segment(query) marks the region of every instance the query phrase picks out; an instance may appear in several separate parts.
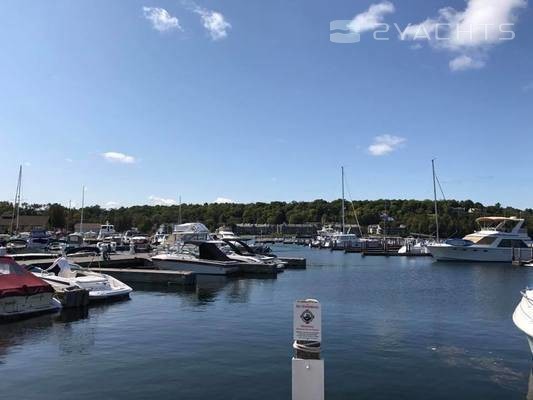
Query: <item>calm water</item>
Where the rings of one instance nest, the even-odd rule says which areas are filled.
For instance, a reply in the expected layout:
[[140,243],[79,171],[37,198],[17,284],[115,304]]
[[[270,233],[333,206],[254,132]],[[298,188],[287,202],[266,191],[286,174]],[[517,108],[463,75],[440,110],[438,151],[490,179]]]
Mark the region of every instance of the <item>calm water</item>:
[[166,399],[290,399],[292,303],[297,298],[318,298],[323,304],[323,354],[326,370],[326,396],[327,400],[340,399],[432,398],[439,399],[523,399],[527,397],[531,363],[526,339],[513,325],[511,317],[521,289],[533,281],[533,271],[502,265],[489,265],[433,263],[431,259],[380,258],[286,246],[279,249],[278,254],[308,257],[308,269],[304,271],[287,271],[275,279],[209,279],[194,289],[169,288],[165,291],[138,286],[129,301],[90,308],[87,315],[46,316],[26,321],[0,326],[0,398],[32,399]]

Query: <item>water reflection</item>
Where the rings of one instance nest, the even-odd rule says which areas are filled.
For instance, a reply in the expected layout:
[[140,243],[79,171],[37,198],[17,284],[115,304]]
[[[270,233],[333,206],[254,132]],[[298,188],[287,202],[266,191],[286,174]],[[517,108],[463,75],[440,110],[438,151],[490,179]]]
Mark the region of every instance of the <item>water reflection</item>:
[[52,313],[18,321],[11,322],[0,325],[1,329],[0,342],[0,364],[2,364],[4,357],[8,355],[10,351],[24,344],[27,339],[31,340],[35,340],[35,338],[44,336],[43,332],[47,332],[52,327],[54,316]]
[[533,400],[533,370],[532,368],[529,372],[529,379],[527,385],[527,393],[526,400]]
[[471,371],[478,370],[488,374],[488,378],[494,383],[505,388],[519,388],[525,377],[523,373],[511,368],[501,359],[491,356],[474,354],[466,349],[454,346],[442,346],[440,347],[432,347],[431,351],[435,352],[443,362],[449,366],[456,368],[466,369]]
[[66,308],[62,309],[59,315],[54,319],[58,322],[63,323],[69,323],[88,318],[89,312],[89,307],[79,307],[77,308]]

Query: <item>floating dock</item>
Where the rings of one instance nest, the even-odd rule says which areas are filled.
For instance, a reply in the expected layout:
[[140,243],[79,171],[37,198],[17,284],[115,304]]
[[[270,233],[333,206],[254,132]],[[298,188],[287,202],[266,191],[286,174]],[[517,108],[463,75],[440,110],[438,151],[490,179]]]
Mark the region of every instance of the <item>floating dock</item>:
[[375,256],[396,257],[431,257],[433,256],[429,253],[398,253],[396,250],[395,252],[389,251],[370,251],[366,250],[361,252],[362,257],[363,256]]
[[306,269],[306,259],[304,258],[283,257],[282,257],[278,257],[280,260],[287,263],[286,266],[287,269]]
[[174,271],[149,269],[115,268],[96,268],[92,267],[91,270],[97,272],[107,274],[117,279],[126,283],[143,283],[187,286],[196,284],[196,274],[189,271]]

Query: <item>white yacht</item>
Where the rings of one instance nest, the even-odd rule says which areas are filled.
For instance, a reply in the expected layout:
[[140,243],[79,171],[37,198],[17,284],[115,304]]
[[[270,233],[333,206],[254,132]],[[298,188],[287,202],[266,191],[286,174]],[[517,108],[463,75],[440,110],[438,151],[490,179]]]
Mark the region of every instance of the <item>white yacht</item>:
[[529,289],[525,290],[521,292],[522,297],[520,302],[516,308],[513,314],[513,321],[516,326],[524,333],[525,333],[533,356],[533,290]]
[[97,238],[98,240],[102,240],[107,237],[111,236],[116,233],[114,226],[107,221],[106,224],[101,225]]
[[177,242],[174,250],[152,256],[153,266],[157,269],[166,270],[189,271],[204,275],[229,275],[240,272],[241,268],[245,264],[230,258],[217,246],[218,242],[199,240],[189,240],[191,241]]
[[94,301],[127,297],[132,290],[132,288],[120,281],[106,274],[101,274],[82,268],[75,264],[71,264],[65,257],[59,257],[51,266],[45,270],[36,267],[29,269],[33,274],[46,282],[56,289],[61,290],[71,286],[76,286],[85,289],[89,292],[89,300]]
[[467,261],[490,262],[510,262],[514,259],[520,258],[526,260],[533,258],[533,243],[524,226],[525,220],[521,218],[511,217],[483,217],[476,220],[480,226],[479,230],[466,236],[462,239],[450,239],[442,243],[435,243],[428,245],[428,249],[435,259],[441,261]]
[[227,239],[236,240],[241,240],[239,239],[241,238],[234,234],[234,233],[230,228],[222,227],[218,229],[215,231],[217,238],[221,240]]
[[219,242],[221,244],[220,248],[230,259],[247,263],[270,264],[276,266],[278,270],[284,269],[287,263],[281,260],[276,255],[265,255],[256,253],[253,249],[242,240],[238,239],[233,239],[224,239]]
[[356,247],[360,247],[361,243],[359,237],[355,234],[337,232],[331,236],[331,247],[337,249],[343,249]]

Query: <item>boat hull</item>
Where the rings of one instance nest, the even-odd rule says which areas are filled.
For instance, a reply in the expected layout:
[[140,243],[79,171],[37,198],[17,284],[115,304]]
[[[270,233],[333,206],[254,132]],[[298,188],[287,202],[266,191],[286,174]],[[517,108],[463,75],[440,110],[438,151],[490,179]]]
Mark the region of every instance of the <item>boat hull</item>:
[[525,295],[523,295],[521,300],[515,310],[513,314],[513,321],[517,328],[523,332],[526,336],[533,356],[533,291],[526,291]]
[[33,315],[56,311],[61,308],[61,303],[56,299],[52,297],[54,293],[50,292],[48,293],[40,293],[28,296],[8,296],[0,299],[0,319],[7,319],[28,317]]
[[528,248],[517,249],[505,248],[486,248],[475,246],[463,246],[441,245],[431,245],[427,247],[432,256],[438,261],[461,261],[484,262],[512,262],[515,258],[527,259],[531,258],[532,251]]
[[203,263],[184,260],[162,259],[152,258],[153,266],[158,269],[164,270],[185,271],[189,271],[203,275],[231,275],[240,272],[240,267],[236,265],[227,266],[214,263]]

